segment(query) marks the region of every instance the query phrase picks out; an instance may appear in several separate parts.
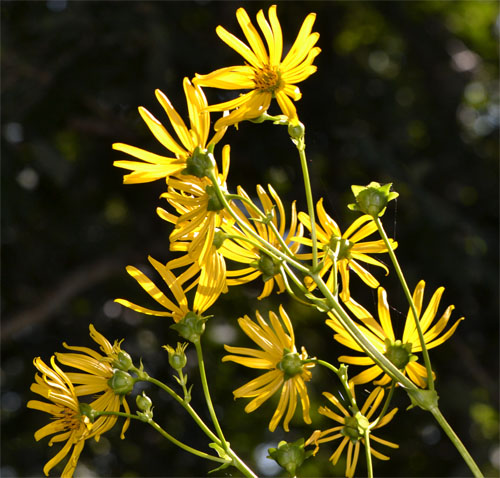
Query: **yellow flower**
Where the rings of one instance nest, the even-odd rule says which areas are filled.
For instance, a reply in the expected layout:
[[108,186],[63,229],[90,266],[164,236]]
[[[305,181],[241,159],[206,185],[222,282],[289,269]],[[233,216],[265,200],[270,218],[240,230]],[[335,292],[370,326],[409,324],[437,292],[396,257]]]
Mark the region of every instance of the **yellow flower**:
[[[360,411],[355,413],[348,411],[335,396],[327,392],[322,393],[343,415],[340,415],[327,407],[319,407],[319,413],[340,424],[339,425],[323,431],[316,430],[307,441],[305,445],[316,444],[315,454],[319,448],[319,444],[342,438],[341,442],[330,458],[333,465],[337,463],[344,449],[348,444],[345,477],[353,478],[360,453],[361,443],[366,447],[364,435],[360,432],[368,427],[375,412],[382,402],[384,395],[384,389],[378,386],[369,395]],[[381,418],[372,430],[380,428],[391,421],[398,409],[395,408]],[[378,438],[370,433],[370,440],[392,448],[399,448],[397,444]],[[381,460],[389,460],[387,456],[375,450],[370,445],[370,454]],[[354,387],[351,387],[352,392],[354,396]]]
[[[244,239],[251,239],[250,235],[233,223],[223,223],[222,228],[225,234],[241,236],[243,239],[226,239],[218,250],[225,258],[248,266],[241,269],[227,270],[227,286],[239,285],[249,282],[261,276],[265,282],[263,290],[258,300],[270,295],[276,282],[280,293],[285,291],[285,284],[281,272],[281,263],[262,251],[255,245]],[[280,198],[274,189],[269,185],[269,195],[261,186],[257,184],[257,194],[262,205],[262,209],[265,214],[271,216],[271,220],[279,235],[274,232],[269,225],[262,222],[259,215],[247,203],[243,203],[246,210],[246,214],[235,206],[232,207],[239,219],[262,238],[280,251],[285,252],[282,242],[283,241],[292,254],[296,253],[301,245],[294,241],[303,234],[303,226],[297,223],[297,217],[295,201],[292,205],[291,221],[287,230],[285,211]],[[251,202],[249,196],[242,188],[238,186],[238,194]]]
[[303,346],[300,355],[296,351],[294,334],[291,321],[281,305],[279,309],[282,323],[274,312],[269,312],[270,325],[256,312],[258,323],[253,322],[248,316],[238,319],[241,329],[263,350],[235,347],[225,345],[225,350],[235,355],[227,355],[223,357],[222,361],[232,361],[251,368],[270,370],[261,376],[249,382],[233,392],[235,398],[246,397],[254,398],[245,407],[246,413],[251,413],[277,392],[281,390],[278,406],[269,424],[270,431],[274,431],[284,415],[283,428],[289,432],[289,423],[293,416],[297,405],[297,394],[300,398],[304,422],[311,423],[309,412],[310,404],[305,383],[311,379],[310,369],[314,364],[301,362],[307,359],[307,353]]
[[[424,366],[416,362],[418,356],[412,355],[422,350],[412,311],[408,311],[402,338],[401,340],[396,340],[391,321],[390,310],[386,292],[381,286],[378,290],[378,314],[380,323],[376,321],[370,313],[359,304],[352,299],[345,303],[350,310],[362,323],[358,327],[378,350],[386,356],[395,366],[406,374],[414,383],[423,388],[427,387],[427,372]],[[440,335],[447,325],[454,307],[453,305],[448,306],[438,322],[432,325],[436,315],[444,288],[442,287],[436,290],[422,315],[422,309],[425,281],[420,281],[414,291],[413,298],[419,318],[420,324],[427,349],[431,349],[445,342],[455,331],[458,325],[464,318],[458,319],[452,327],[445,333]],[[382,375],[381,379],[374,383],[378,385],[384,385],[390,382],[390,377],[369,357],[340,356],[338,360],[346,363],[370,367],[352,379],[353,384],[361,384],[369,382]],[[337,332],[334,337],[338,342],[354,350],[362,352],[362,350],[341,326],[336,319],[327,319],[326,323]]]
[[[175,298],[176,303],[167,298],[165,294],[143,273],[133,266],[128,266],[127,271],[151,297],[167,310],[154,310],[134,304],[124,299],[116,299],[117,302],[138,312],[150,315],[172,317],[176,323],[182,320],[189,312],[193,312],[197,315],[203,314],[217,299],[225,287],[225,263],[221,261],[219,255],[213,254],[201,270],[199,266],[194,265],[200,273],[199,277],[185,290],[181,287],[182,282],[163,264],[149,256],[149,261],[160,275]],[[196,291],[192,308],[189,307],[185,292],[196,285]]]
[[[119,412],[122,405],[126,413],[130,413],[130,409],[124,397],[115,393],[108,383],[114,374],[114,368],[120,361],[120,346],[117,341],[112,346],[104,336],[98,333],[92,324],[89,325],[90,336],[100,347],[105,354],[104,356],[89,348],[85,347],[69,346],[64,343],[64,348],[81,353],[56,353],[57,360],[64,365],[78,369],[86,373],[67,372],[66,375],[74,386],[76,396],[94,395],[99,394],[98,398],[94,403],[93,409]],[[130,419],[126,419],[121,432],[121,439],[125,438],[124,434],[130,424]],[[110,425],[114,425],[118,416],[109,416]]]
[[[162,195],[175,209],[179,215],[172,214],[161,208],[157,208],[157,212],[162,219],[175,224],[175,228],[170,235],[171,250],[188,252],[189,260],[183,261],[182,266],[196,261],[203,268],[209,256],[215,253],[215,248],[213,244],[216,228],[220,227],[224,220],[230,220],[230,217],[217,196],[215,189],[210,180],[206,178],[199,178],[191,176],[180,179],[170,178],[168,182],[168,191]],[[223,161],[223,171],[221,175],[216,175],[222,190],[227,192],[226,183],[230,160],[230,148],[227,144],[223,149],[222,155]]]
[[[369,254],[388,252],[383,240],[364,242],[359,242],[374,232],[378,229],[371,216],[364,215],[355,220],[349,228],[342,234],[337,224],[325,211],[323,205],[322,197],[317,203],[316,209],[320,225],[315,225],[319,251],[318,257],[323,259],[323,266],[320,272],[321,277],[329,272],[326,284],[333,291],[334,281],[340,271],[342,282],[342,291],[340,295],[344,302],[350,298],[349,283],[349,271],[353,270],[367,285],[373,288],[378,287],[379,281],[359,263],[363,262],[383,268],[388,273],[388,269],[384,264],[368,255]],[[298,218],[310,232],[311,230],[311,219],[305,212],[300,212]],[[297,240],[311,248],[312,244],[311,239],[303,238]],[[298,256],[304,259],[312,259],[312,254],[308,253]],[[333,257],[337,253],[337,266],[335,270]],[[397,243],[390,239],[393,249],[397,248]],[[316,284],[312,283],[309,288],[314,288]]]
[[157,99],[167,114],[172,126],[180,141],[176,141],[162,124],[144,107],[139,107],[139,113],[155,137],[169,152],[173,153],[175,157],[168,157],[160,155],[129,145],[121,143],[113,143],[113,149],[124,152],[142,161],[115,160],[114,166],[133,171],[124,177],[124,183],[131,184],[148,182],[178,174],[186,167],[186,162],[194,153],[197,148],[204,150],[210,145],[214,145],[221,139],[225,132],[224,128],[220,129],[207,144],[210,127],[210,118],[207,109],[207,100],[201,88],[191,84],[188,78],[184,78],[183,85],[186,98],[191,129],[188,129],[181,117],[173,107],[168,99],[158,88],[155,92]]
[[311,12],[305,19],[297,37],[286,57],[282,60],[283,48],[283,41],[281,29],[276,13],[276,4],[269,8],[269,24],[262,10],[257,13],[257,21],[267,43],[267,50],[260,35],[250,20],[247,13],[243,8],[239,8],[236,13],[237,19],[248,42],[248,46],[219,25],[216,30],[219,37],[229,46],[242,56],[245,61],[245,65],[222,68],[205,75],[197,74],[193,82],[203,86],[234,90],[253,90],[233,100],[210,106],[206,111],[217,111],[234,110],[227,116],[220,118],[215,125],[215,130],[246,120],[257,118],[269,108],[272,98],[276,99],[281,110],[292,122],[298,121],[295,107],[291,99],[298,101],[302,96],[296,84],[304,80],[316,71],[317,67],[311,64],[320,52],[320,48],[314,46],[319,37],[319,33],[311,33],[316,15]]
[[[111,416],[101,416],[92,423],[89,418],[81,413],[81,405],[70,379],[55,363],[55,357],[51,358],[52,369],[48,366],[39,357],[34,359],[34,365],[42,375],[36,375],[30,390],[50,401],[51,403],[35,400],[29,400],[27,407],[49,413],[52,417],[52,421],[35,432],[35,437],[37,441],[49,435],[54,435],[49,442],[49,446],[59,442],[66,442],[60,451],[45,464],[43,471],[47,477],[52,468],[62,461],[72,449],[70,457],[62,473],[62,478],[71,478],[75,470],[80,455],[84,447],[85,441],[93,437],[97,440],[100,435],[111,429],[115,422]],[[99,402],[95,401],[89,404],[92,409],[96,409]]]

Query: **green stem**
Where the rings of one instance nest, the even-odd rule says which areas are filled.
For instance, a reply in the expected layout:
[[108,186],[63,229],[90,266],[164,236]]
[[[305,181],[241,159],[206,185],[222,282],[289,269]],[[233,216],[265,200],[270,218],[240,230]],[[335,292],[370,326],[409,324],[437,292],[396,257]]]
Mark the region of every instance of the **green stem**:
[[220,439],[222,447],[227,451],[229,447],[227,442],[224,436],[216,415],[211,398],[207,381],[205,368],[204,361],[200,339],[194,342],[194,344],[196,349],[198,360],[201,381],[204,394],[208,409],[217,434]]
[[370,441],[369,434],[370,436],[370,431],[371,430],[367,429],[364,434],[365,444],[365,451],[367,467],[367,472],[368,478],[373,478],[373,471],[372,460],[370,450]]
[[163,429],[155,422],[151,418],[147,418],[122,412],[104,411],[100,412],[96,412],[96,416],[107,415],[113,415],[131,419],[136,419],[141,421],[150,425],[163,436],[177,446],[190,453],[198,456],[202,458],[220,463],[228,463],[228,460],[218,457],[213,456],[201,451],[191,447],[183,443],[175,438]]
[[339,304],[338,299],[334,296],[318,273],[310,275],[326,299],[326,304],[319,304],[324,311],[333,311],[337,319],[341,324],[349,333],[353,339],[374,362],[379,366],[392,378],[408,389],[418,390],[418,387],[410,380],[370,342],[359,329],[350,317]]
[[301,141],[296,144],[298,150],[302,169],[308,212],[311,222],[312,257],[312,265],[314,270],[316,268],[318,263],[317,252],[316,226],[313,200],[310,180],[305,152],[305,145],[303,141]]
[[169,387],[160,381],[149,376],[146,376],[144,380],[153,384],[165,391],[177,401],[190,415],[204,433],[213,441],[218,445],[222,445],[222,443],[219,439],[208,427],[198,415],[195,410],[178,395]]
[[483,475],[479,468],[461,441],[452,428],[446,420],[439,409],[440,408],[435,407],[430,409],[430,411],[436,420],[452,442],[472,472],[474,477],[478,478],[482,478]]
[[208,177],[210,179],[219,199],[227,211],[236,222],[247,234],[255,239],[261,246],[260,248],[271,255],[273,254],[279,258],[285,261],[301,272],[308,275],[310,274],[309,268],[305,266],[296,260],[290,257],[268,242],[241,220],[233,210],[231,206],[228,202],[223,191],[222,191],[213,171]]
[[190,453],[206,459],[221,463],[228,463],[228,460],[223,458],[215,457],[186,445],[173,437],[160,427],[157,423],[151,420],[147,422],[157,431],[163,436],[179,447]]
[[239,457],[231,448],[224,436],[214,409],[209,390],[204,363],[201,343],[198,339],[194,344],[196,348],[199,366],[200,375],[203,390],[208,409],[218,435],[221,441],[221,445],[227,453],[233,460],[232,464],[237,468],[248,478],[258,478]]
[[391,244],[384,229],[381,221],[379,217],[374,217],[374,221],[377,226],[379,233],[383,240],[386,246],[397,275],[401,284],[413,315],[422,350],[423,357],[427,373],[429,390],[433,390],[435,389],[431,363],[423,334],[421,328],[419,317],[410,291],[402,271]]

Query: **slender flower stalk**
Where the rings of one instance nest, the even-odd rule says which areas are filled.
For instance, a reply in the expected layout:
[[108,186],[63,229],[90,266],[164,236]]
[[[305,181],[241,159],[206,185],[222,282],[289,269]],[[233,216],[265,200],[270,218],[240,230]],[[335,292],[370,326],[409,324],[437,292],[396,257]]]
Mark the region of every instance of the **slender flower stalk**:
[[382,239],[386,245],[389,254],[399,280],[403,288],[406,297],[409,304],[422,351],[425,366],[427,370],[428,384],[430,390],[434,390],[434,378],[432,373],[432,368],[423,331],[420,323],[417,309],[415,304],[396,256],[392,245],[386,234],[385,230],[379,217],[375,217],[374,220]]

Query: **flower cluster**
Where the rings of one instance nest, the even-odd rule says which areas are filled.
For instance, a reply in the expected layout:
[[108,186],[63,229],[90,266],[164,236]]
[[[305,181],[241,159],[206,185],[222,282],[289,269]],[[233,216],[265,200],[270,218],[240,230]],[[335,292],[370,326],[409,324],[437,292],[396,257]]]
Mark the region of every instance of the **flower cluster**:
[[[262,10],[257,13],[258,31],[243,8],[237,10],[236,17],[246,39],[245,43],[219,25],[216,30],[219,37],[242,57],[245,64],[227,67],[182,80],[189,120],[185,122],[164,93],[156,89],[156,97],[168,117],[168,128],[142,106],[138,112],[155,138],[167,150],[163,156],[131,145],[116,142],[112,148],[136,159],[117,159],[113,165],[128,171],[123,180],[126,185],[165,180],[162,205],[155,210],[160,218],[171,225],[169,248],[174,255],[166,264],[149,256],[150,270],[157,279],[131,265],[126,269],[156,304],[148,307],[120,298],[115,301],[141,314],[172,318],[171,328],[196,348],[205,396],[218,438],[203,424],[202,429],[210,438],[222,468],[238,462],[222,435],[209,397],[201,352],[201,340],[210,307],[230,289],[256,280],[264,282],[258,300],[286,291],[298,301],[327,313],[326,325],[334,330],[334,341],[362,355],[338,357],[339,368],[307,354],[305,347],[297,348],[292,320],[280,304],[279,315],[271,310],[267,321],[257,310],[254,321],[247,315],[238,319],[239,327],[258,348],[225,345],[224,362],[233,362],[252,369],[262,370],[263,374],[233,390],[234,398],[250,398],[244,410],[251,414],[274,396],[278,403],[268,425],[272,433],[281,424],[287,433],[300,401],[303,423],[312,424],[308,388],[314,366],[320,363],[336,373],[345,390],[345,396],[323,392],[332,407],[320,406],[319,414],[336,422],[335,426],[290,443],[282,442],[269,453],[292,475],[307,457],[316,453],[321,443],[341,440],[329,460],[335,465],[347,447],[345,477],[353,478],[363,444],[369,458],[389,459],[370,445],[370,440],[394,449],[397,445],[371,434],[391,421],[398,409],[388,410],[393,391],[401,382],[414,393],[434,392],[434,375],[426,351],[443,343],[454,333],[462,318],[445,331],[454,306],[449,306],[438,321],[434,322],[444,289],[439,287],[423,310],[424,280],[417,283],[412,299],[393,253],[399,244],[385,235],[380,222],[389,201],[399,196],[387,185],[352,186],[356,201],[349,209],[363,213],[343,231],[325,209],[322,197],[314,204],[305,172],[308,212],[298,211],[294,200],[287,211],[274,187],[256,185],[255,194],[238,185],[233,195],[228,185],[231,149],[227,143],[221,149],[219,162],[215,151],[229,127],[248,120],[257,123],[269,120],[286,126],[306,171],[304,130],[294,103],[302,97],[297,85],[315,72],[314,60],[321,50],[316,45],[320,35],[312,31],[316,14],[307,15],[289,51],[284,56],[282,31],[274,4],[266,17]],[[34,363],[39,372],[31,389],[49,402],[31,400],[27,406],[49,413],[55,420],[35,433],[36,440],[54,434],[49,443],[66,442],[62,449],[44,466],[45,474],[72,452],[61,476],[71,478],[86,440],[99,437],[114,426],[119,415],[127,418],[122,429],[122,439],[132,417],[125,396],[131,392],[137,379],[128,372],[143,376],[117,342],[111,344],[90,325],[90,334],[103,353],[88,348],[64,345],[68,351],[54,354],[49,366],[37,357]],[[411,304],[401,337],[396,339],[386,292],[370,265],[389,273],[379,254],[389,254]],[[189,407],[192,389],[187,387],[185,343],[165,347],[185,396],[174,395],[196,421],[201,419]],[[378,320],[351,296],[351,281],[360,281],[378,293]],[[210,105],[204,91],[205,87],[247,91],[232,100]],[[144,395],[137,397],[138,417],[152,424],[152,400]],[[360,409],[356,403],[355,384],[375,384]],[[346,364],[368,367],[349,380]],[[282,115],[268,115],[273,99],[277,102]],[[211,131],[212,113],[220,113]],[[425,366],[418,362],[417,352],[423,354]],[[206,458],[208,454],[181,446]],[[70,367],[72,371],[63,371],[60,366]],[[377,231],[382,239],[372,238]],[[311,444],[315,450],[304,451]]]
[[[49,446],[55,443],[66,442],[59,452],[46,464],[43,471],[47,477],[51,469],[59,463],[72,451],[61,477],[70,478],[73,474],[86,441],[92,438],[98,441],[101,435],[112,429],[118,419],[116,415],[105,415],[109,412],[119,412],[122,407],[127,413],[131,412],[124,396],[130,392],[129,388],[118,388],[116,384],[125,382],[124,377],[130,359],[117,342],[112,345],[90,325],[90,336],[100,347],[103,355],[89,348],[64,345],[70,352],[58,353],[50,359],[51,368],[40,357],[34,358],[34,364],[40,375],[36,375],[31,390],[50,402],[30,400],[26,406],[51,414],[53,421],[36,432],[34,437],[37,441],[49,435],[54,435],[49,442]],[[61,364],[78,370],[81,372],[65,372],[56,364],[56,359]],[[129,418],[124,423],[121,433],[122,440],[129,425]],[[96,413],[105,413],[94,419]]]

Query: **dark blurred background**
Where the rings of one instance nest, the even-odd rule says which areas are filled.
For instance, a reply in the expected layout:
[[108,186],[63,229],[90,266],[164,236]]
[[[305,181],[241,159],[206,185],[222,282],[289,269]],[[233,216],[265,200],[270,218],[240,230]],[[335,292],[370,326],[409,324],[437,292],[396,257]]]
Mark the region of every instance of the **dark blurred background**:
[[[126,156],[110,149],[116,140],[161,153],[160,149],[135,108],[141,104],[169,124],[153,94],[160,87],[183,115],[186,111],[181,79],[242,62],[240,57],[216,37],[215,28],[219,23],[242,38],[234,13],[243,4],[252,19],[265,2],[81,2],[50,0],[33,2],[2,1],[2,27],[2,364],[2,460],[0,474],[4,477],[41,476],[44,463],[58,451],[33,440],[33,432],[46,423],[46,415],[26,408],[34,373],[32,358],[40,355],[45,361],[65,343],[91,346],[87,325],[91,323],[110,340],[125,338],[123,345],[137,360],[141,356],[148,371],[175,386],[162,345],[178,340],[167,319],[142,317],[112,302],[117,296],[145,304],[145,294],[125,272],[128,263],[147,270],[147,254],[167,262],[169,226],[154,213],[165,183],[122,186],[122,172],[111,163]],[[318,72],[300,85],[303,97],[296,107],[307,128],[307,149],[315,197],[324,197],[327,209],[344,230],[356,216],[345,207],[352,201],[349,185],[391,181],[400,196],[384,215],[387,231],[401,243],[397,252],[412,289],[422,277],[427,283],[426,303],[437,286],[446,286],[440,312],[449,304],[457,306],[452,318],[467,317],[451,340],[431,352],[443,412],[487,476],[498,476],[500,457],[498,441],[498,39],[499,29],[498,2],[472,1],[351,2],[279,2],[278,13],[288,48],[309,11],[318,13],[314,31],[321,33]],[[233,401],[231,391],[259,373],[231,363],[222,364],[223,343],[251,345],[236,327],[236,317],[285,304],[296,326],[297,346],[305,345],[310,353],[333,361],[347,350],[334,342],[320,315],[279,296],[257,303],[262,284],[258,281],[247,288],[234,289],[210,310],[216,317],[209,322],[206,340],[208,374],[228,440],[262,477],[280,473],[264,459],[268,449],[282,439],[293,440],[311,433],[296,414],[293,431],[270,434],[266,428],[276,404],[274,400],[249,416],[243,412],[244,400]],[[177,449],[140,423],[133,423],[124,442],[115,430],[85,448],[75,477],[205,476],[212,465]],[[288,205],[294,198],[305,209],[298,157],[284,129],[270,125],[241,124],[239,132],[232,129],[223,139],[233,147],[229,186],[234,190],[238,184],[253,192],[255,183],[272,183]],[[377,435],[401,444],[388,462],[375,461],[376,476],[406,477],[471,476],[459,455],[428,414],[418,410],[405,411],[409,401],[401,392],[395,400],[400,410],[394,421]],[[169,398],[150,388],[148,392],[157,403],[155,417],[173,436],[208,452],[204,438]],[[335,377],[318,369],[311,388],[314,428],[332,426],[314,410],[323,402],[320,392],[336,388]],[[342,476],[345,461],[333,468],[327,460],[336,444],[326,444],[318,454],[324,459],[305,463],[301,476]],[[407,308],[393,274],[385,280],[395,323],[403,324]],[[193,404],[206,419],[195,366],[188,371],[195,385]],[[374,294],[363,295],[358,279],[353,279],[353,295],[374,311]],[[227,92],[206,90],[211,104],[227,98]],[[219,476],[238,476],[237,470],[220,471]],[[362,459],[357,471],[361,477],[366,473]]]

